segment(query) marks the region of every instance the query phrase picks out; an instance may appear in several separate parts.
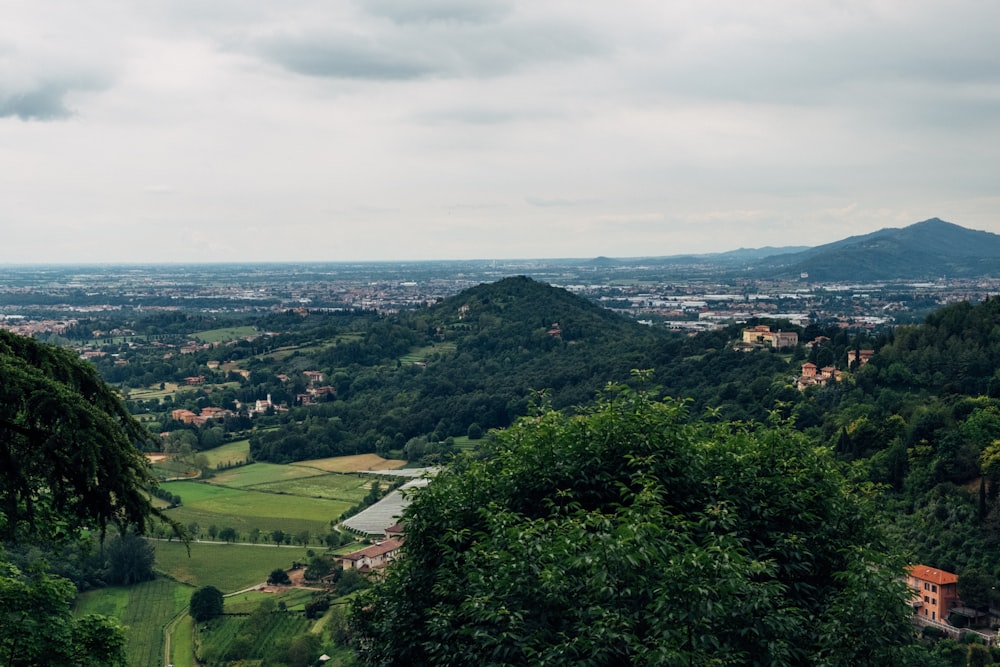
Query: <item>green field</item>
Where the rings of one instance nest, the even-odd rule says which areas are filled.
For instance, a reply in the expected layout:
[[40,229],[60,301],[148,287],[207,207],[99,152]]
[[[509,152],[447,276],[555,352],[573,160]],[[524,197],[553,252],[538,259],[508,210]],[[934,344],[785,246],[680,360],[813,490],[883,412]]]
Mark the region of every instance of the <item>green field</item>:
[[159,577],[157,579],[128,587],[114,587],[85,592],[79,596],[76,608],[78,614],[96,613],[114,617],[127,627],[126,634],[127,641],[126,649],[131,667],[162,667],[164,655],[163,630],[166,624],[188,605],[193,589],[170,579]]
[[252,326],[240,326],[234,327],[220,328],[193,333],[191,337],[205,343],[222,343],[237,340],[257,335],[259,333],[256,327]]
[[128,391],[128,398],[135,400],[140,400],[161,399],[168,395],[172,395],[178,390],[179,386],[176,382],[166,382],[163,389],[159,389],[159,384],[147,388],[139,389],[132,389]]
[[217,473],[208,481],[213,484],[239,488],[249,487],[270,482],[314,476],[323,472],[299,466],[283,465],[268,463],[253,463],[246,466],[242,466]]
[[320,537],[330,531],[330,522],[358,502],[328,498],[314,498],[259,491],[237,489],[190,481],[166,482],[162,486],[170,492],[181,496],[183,505],[166,511],[168,516],[185,526],[196,522],[203,530],[212,524],[219,528],[232,527],[245,539],[252,529],[257,528],[267,533],[277,529],[292,534],[308,531],[315,537]]
[[251,613],[256,610],[263,600],[273,600],[277,603],[284,602],[289,611],[302,611],[305,604],[313,599],[317,591],[301,588],[289,588],[275,593],[270,592],[250,591],[225,598],[224,603],[224,613]]
[[306,478],[262,484],[256,486],[254,490],[266,490],[275,492],[314,498],[334,499],[356,504],[361,501],[371,488],[373,483],[372,479],[349,474],[330,473]]
[[208,460],[209,466],[215,467],[221,464],[234,463],[249,460],[249,439],[244,439],[224,444],[224,445],[202,452]]
[[193,651],[194,622],[190,616],[184,615],[174,625],[171,640],[170,663],[175,667],[196,667]]
[[407,466],[407,461],[399,459],[385,459],[375,454],[354,455],[307,460],[289,464],[290,467],[305,467],[327,472],[359,472],[397,469]]
[[[129,588],[110,588],[86,593],[79,602],[79,613],[102,613],[117,618],[127,627],[129,664],[144,667],[164,664],[164,628],[172,622],[170,657],[176,667],[193,667],[194,628],[189,619],[177,616],[185,611],[192,593],[197,587],[211,585],[229,593],[259,586],[272,570],[308,560],[307,546],[279,547],[269,544],[271,530],[281,530],[293,536],[307,530],[312,535],[311,548],[320,552],[320,541],[330,530],[330,523],[368,494],[373,479],[364,472],[403,466],[405,461],[386,460],[373,454],[302,462],[293,466],[257,463],[224,470],[208,479],[164,482],[161,488],[181,497],[182,506],[167,510],[165,514],[185,526],[197,522],[203,539],[209,526],[235,528],[244,541],[254,527],[262,532],[260,544],[213,544],[197,541],[190,543],[190,557],[184,544],[174,541],[155,540],[156,570],[167,576]],[[263,598],[285,602],[287,609],[297,611],[313,596],[311,591],[296,589],[276,594],[250,591],[226,599],[227,611],[234,613],[252,612]],[[249,453],[246,439],[204,452],[211,465],[246,458]],[[344,546],[344,552],[359,548],[356,544]],[[271,633],[272,639],[289,627]],[[301,617],[289,614],[298,623]],[[302,627],[313,627],[312,621]]]
[[456,344],[452,342],[446,342],[413,349],[407,354],[400,357],[400,361],[405,364],[409,364],[426,361],[430,357],[435,354],[447,354],[456,351]]
[[294,561],[304,562],[308,559],[305,548],[268,546],[241,544],[208,544],[196,542],[191,544],[190,556],[182,543],[161,541],[154,542],[157,569],[180,582],[196,587],[214,586],[225,593],[229,593],[251,587],[264,582],[270,572],[276,568],[289,569]]
[[245,617],[225,616],[213,619],[196,629],[200,646],[200,659],[204,662],[211,664],[221,661],[232,662],[238,660],[245,661],[238,664],[272,664],[276,661],[285,659],[288,647],[287,641],[293,637],[307,632],[313,623],[302,614],[286,613],[272,613]]

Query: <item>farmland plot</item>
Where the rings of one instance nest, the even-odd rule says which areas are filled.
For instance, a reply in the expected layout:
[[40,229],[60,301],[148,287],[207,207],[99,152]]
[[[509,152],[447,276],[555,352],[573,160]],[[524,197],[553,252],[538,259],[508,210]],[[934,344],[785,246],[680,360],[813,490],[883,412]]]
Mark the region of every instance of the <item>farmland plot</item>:
[[167,623],[178,613],[187,607],[193,589],[170,579],[159,577],[155,580],[126,587],[115,587],[88,591],[80,595],[75,611],[79,614],[100,613],[119,619],[126,628],[126,649],[130,667],[161,667],[163,663],[163,630]]

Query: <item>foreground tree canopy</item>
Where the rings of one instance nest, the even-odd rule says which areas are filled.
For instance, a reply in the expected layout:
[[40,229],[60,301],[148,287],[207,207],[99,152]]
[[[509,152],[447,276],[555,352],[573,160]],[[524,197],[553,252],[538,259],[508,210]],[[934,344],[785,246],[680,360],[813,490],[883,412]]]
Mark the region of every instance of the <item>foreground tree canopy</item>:
[[0,536],[9,539],[63,536],[79,527],[98,527],[102,533],[110,522],[122,528],[133,525],[141,532],[153,511],[145,489],[152,481],[148,466],[136,444],[149,434],[131,417],[116,394],[100,378],[94,368],[66,351],[0,330],[0,518]]
[[898,665],[913,638],[901,561],[895,558],[876,522],[870,494],[846,483],[827,454],[784,425],[690,423],[683,405],[618,388],[581,417],[546,410],[493,437],[484,457],[461,459],[418,493],[405,515],[407,537],[403,556],[373,590],[356,603],[353,619],[364,664],[459,665],[747,665]]
[[[88,529],[98,528],[102,537],[109,522],[118,526],[122,535],[136,539],[127,531],[131,527],[141,532],[154,512],[145,489],[153,482],[146,462],[135,443],[147,435],[92,367],[66,351],[0,330],[0,539],[46,544],[69,539]],[[96,614],[73,618],[72,607],[77,592],[69,580],[50,574],[41,560],[24,571],[6,560],[0,549],[0,664],[12,667],[57,664],[77,667],[125,665],[124,631],[116,621]],[[112,551],[123,555],[118,539]]]

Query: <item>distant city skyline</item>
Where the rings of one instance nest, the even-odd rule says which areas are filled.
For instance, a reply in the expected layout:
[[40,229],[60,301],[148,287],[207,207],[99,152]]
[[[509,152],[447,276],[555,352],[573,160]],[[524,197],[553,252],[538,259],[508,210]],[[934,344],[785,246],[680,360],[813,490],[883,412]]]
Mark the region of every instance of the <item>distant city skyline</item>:
[[1000,67],[1000,3],[860,0],[670,3],[630,0],[621,3],[506,0],[292,0],[282,3],[168,1],[137,3],[44,0],[5,8],[0,36],[0,264],[375,261],[656,256],[823,243],[937,217],[968,228],[1000,233]]

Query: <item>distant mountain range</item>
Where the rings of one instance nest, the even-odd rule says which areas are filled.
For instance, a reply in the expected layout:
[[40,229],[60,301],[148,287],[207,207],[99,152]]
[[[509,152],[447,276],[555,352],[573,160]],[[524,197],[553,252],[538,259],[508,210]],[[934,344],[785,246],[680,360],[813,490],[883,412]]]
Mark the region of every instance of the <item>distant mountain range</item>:
[[936,218],[932,218],[903,228],[886,228],[869,234],[851,237],[815,247],[800,247],[743,249],[709,255],[691,255],[657,258],[651,261],[663,266],[688,266],[698,264],[713,264],[721,272],[739,267],[741,274],[759,278],[792,279],[807,275],[810,280],[827,281],[859,281],[1000,276],[1000,235],[968,229]]

